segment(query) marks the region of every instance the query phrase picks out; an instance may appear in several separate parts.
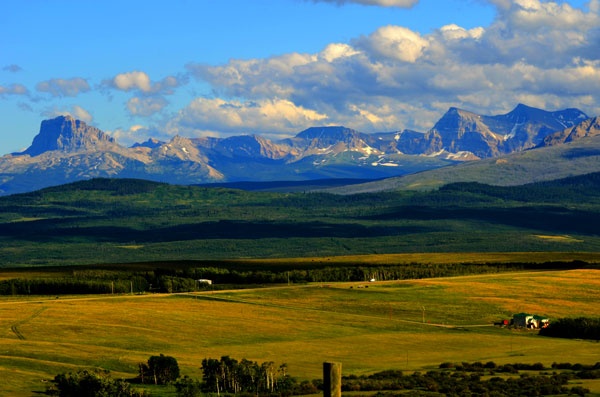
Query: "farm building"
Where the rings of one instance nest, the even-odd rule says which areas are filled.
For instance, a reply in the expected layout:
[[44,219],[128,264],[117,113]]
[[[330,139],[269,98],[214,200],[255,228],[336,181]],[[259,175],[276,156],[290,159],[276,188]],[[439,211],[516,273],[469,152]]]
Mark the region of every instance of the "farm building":
[[200,284],[212,285],[212,280],[208,279],[197,279],[199,280],[195,280]]
[[537,315],[525,313],[519,313],[513,315],[512,324],[517,327],[524,327],[534,329],[544,328],[548,326],[549,322],[549,318]]

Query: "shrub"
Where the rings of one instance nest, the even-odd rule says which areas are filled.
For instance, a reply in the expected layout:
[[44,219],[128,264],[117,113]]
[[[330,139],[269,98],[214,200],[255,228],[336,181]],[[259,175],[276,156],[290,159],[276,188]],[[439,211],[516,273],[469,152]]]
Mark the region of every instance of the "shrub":
[[54,385],[48,389],[47,394],[62,397],[79,397],[83,396],[92,397],[102,397],[106,396],[117,397],[144,397],[148,395],[142,391],[142,392],[131,389],[130,384],[123,380],[115,380],[110,377],[109,371],[95,371],[81,370],[76,373],[61,374],[56,376],[53,381]]

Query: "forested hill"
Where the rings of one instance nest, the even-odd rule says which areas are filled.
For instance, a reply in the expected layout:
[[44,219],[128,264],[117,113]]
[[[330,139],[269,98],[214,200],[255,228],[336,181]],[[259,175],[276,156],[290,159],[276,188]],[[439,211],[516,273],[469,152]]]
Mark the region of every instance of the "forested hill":
[[600,253],[600,173],[520,186],[502,187],[471,183],[455,183],[430,192],[398,191],[345,195],[325,193],[294,193],[252,192],[234,189],[171,185],[140,180],[95,179],[18,195],[0,197],[0,267],[16,266],[115,263],[168,260],[305,257],[376,254],[457,252],[504,252],[559,251]]
[[484,195],[509,200],[528,202],[538,202],[542,203],[551,202],[558,203],[577,202],[581,203],[584,200],[591,200],[591,204],[600,197],[600,173],[592,173],[581,175],[549,181],[539,182],[516,186],[495,186],[473,182],[462,182],[450,184],[440,187],[439,192],[459,192]]
[[[442,186],[436,191],[418,193],[414,194],[420,197],[429,196],[433,197],[446,192],[458,192],[475,194],[519,201],[540,202],[555,201],[571,201],[600,196],[600,172],[587,174],[547,181],[538,182],[515,186],[497,186],[475,182],[457,182]],[[43,189],[33,192],[4,197],[0,197],[0,201],[9,202],[16,198],[37,197],[59,193],[65,193],[77,191],[88,191],[107,192],[113,195],[126,195],[148,193],[154,192],[157,188],[172,186],[179,188],[183,186],[138,179],[120,179],[96,178]],[[211,189],[234,190],[238,189],[246,191],[276,189],[287,182],[273,182],[265,188],[263,183],[259,183],[259,188],[253,187],[251,182],[235,184],[222,184],[191,186],[190,189]],[[324,185],[338,184],[333,180],[316,181]],[[389,194],[377,192],[365,194],[375,197],[379,196],[383,197]],[[294,186],[301,186],[301,182],[293,182]],[[315,184],[315,180],[309,183]],[[350,183],[354,183],[353,179]]]

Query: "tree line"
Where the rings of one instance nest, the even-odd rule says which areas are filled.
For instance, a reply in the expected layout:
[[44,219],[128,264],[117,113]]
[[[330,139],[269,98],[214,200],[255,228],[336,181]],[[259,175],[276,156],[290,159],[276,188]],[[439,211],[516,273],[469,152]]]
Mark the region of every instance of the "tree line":
[[[582,262],[550,263],[538,264],[516,263],[494,264],[428,264],[414,263],[398,265],[394,264],[373,266],[342,264],[338,266],[329,266],[305,268],[279,267],[270,268],[266,267],[249,269],[229,267],[208,266],[179,269],[157,268],[153,270],[139,271],[80,270],[58,277],[30,278],[15,278],[0,281],[0,295],[40,295],[134,293],[155,292],[189,292],[209,288],[219,288],[219,285],[236,286],[264,284],[276,284],[291,283],[368,281],[374,279],[380,281],[460,276],[542,268],[574,268],[588,265]],[[211,286],[197,282],[201,279],[209,279],[214,282]]]
[[593,318],[580,317],[576,318],[560,318],[551,322],[548,327],[540,329],[539,334],[543,336],[576,339],[584,339],[600,341],[600,318]]
[[[518,395],[559,395],[563,394],[584,396],[589,390],[581,386],[569,386],[569,381],[583,379],[600,379],[600,362],[592,365],[553,363],[550,369],[540,363],[528,364],[521,363],[497,365],[493,362],[455,363],[446,362],[439,365],[438,370],[406,374],[398,370],[387,370],[368,375],[357,375],[342,376],[342,392],[378,392],[377,396],[388,396],[405,395],[406,391],[436,395],[468,396],[477,395],[509,396]],[[179,369],[176,358],[162,355],[151,356],[146,363],[140,363],[138,377],[133,381],[142,384],[169,385],[175,388],[177,397],[199,397],[205,395],[231,395],[285,397],[293,395],[317,394],[324,388],[322,379],[299,382],[289,374],[286,364],[277,365],[273,362],[260,363],[245,359],[239,360],[224,355],[220,359],[206,358],[202,360],[202,380],[194,379],[187,376],[180,377]],[[148,397],[147,391],[133,389],[129,381],[113,379],[107,370],[81,370],[75,373],[56,375],[46,394],[61,397],[100,396],[123,397]],[[537,374],[529,373],[537,370]]]
[[171,385],[175,388],[178,397],[195,397],[207,394],[244,394],[256,396],[283,396],[313,394],[319,391],[309,382],[298,383],[288,372],[286,364],[278,365],[271,361],[260,364],[246,359],[239,360],[223,355],[221,359],[207,358],[202,360],[202,380],[193,379],[187,376],[181,377],[177,360],[173,357],[161,354],[157,356],[151,356],[147,361],[138,364],[138,376],[130,382],[122,379],[113,379],[107,370],[84,370],[56,375],[51,384],[47,389],[46,394],[61,397],[79,397],[83,396],[94,397],[148,397],[146,391],[133,389],[131,383],[162,385]]

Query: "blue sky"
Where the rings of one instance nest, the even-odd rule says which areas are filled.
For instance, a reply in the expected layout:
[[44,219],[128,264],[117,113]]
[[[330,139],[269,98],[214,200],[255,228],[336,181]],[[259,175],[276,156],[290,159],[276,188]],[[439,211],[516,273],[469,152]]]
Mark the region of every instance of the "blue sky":
[[541,1],[535,0],[200,0],[138,1],[6,0],[0,16],[0,155],[21,150],[29,146],[42,120],[66,113],[108,132],[125,146],[154,137],[167,141],[177,134],[188,137],[258,134],[275,139],[288,137],[314,125],[343,125],[365,132],[392,131],[408,128],[426,132],[451,105],[484,114],[504,114],[520,103],[552,110],[576,106],[591,116],[600,115],[600,0]]

